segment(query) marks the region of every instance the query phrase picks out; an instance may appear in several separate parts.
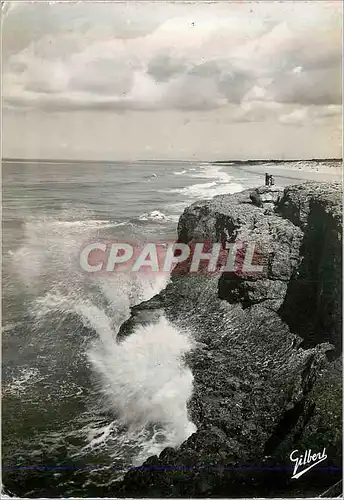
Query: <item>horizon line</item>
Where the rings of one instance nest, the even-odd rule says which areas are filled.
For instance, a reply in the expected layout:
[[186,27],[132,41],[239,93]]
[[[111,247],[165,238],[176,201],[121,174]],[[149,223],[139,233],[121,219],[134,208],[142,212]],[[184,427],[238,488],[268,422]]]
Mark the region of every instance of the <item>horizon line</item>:
[[1,158],[1,162],[6,162],[11,163],[18,162],[31,163],[35,162],[40,163],[101,163],[143,162],[191,162],[214,163],[237,163],[260,162],[288,162],[311,161],[343,161],[343,158],[335,157],[313,158],[262,158],[232,159],[219,160],[183,159],[153,159],[155,158],[147,159],[124,159],[120,160],[110,159],[102,160],[76,159],[60,158],[62,159],[35,158],[5,157]]

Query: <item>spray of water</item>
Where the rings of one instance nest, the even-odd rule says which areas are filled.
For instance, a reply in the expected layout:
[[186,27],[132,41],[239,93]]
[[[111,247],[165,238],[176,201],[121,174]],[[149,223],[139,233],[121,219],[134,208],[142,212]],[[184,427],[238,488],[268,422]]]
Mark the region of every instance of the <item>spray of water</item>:
[[195,429],[194,425],[189,422],[186,407],[186,403],[192,392],[192,376],[190,371],[183,366],[182,355],[191,348],[191,344],[186,335],[177,330],[162,316],[158,323],[145,327],[141,326],[131,335],[119,344],[110,340],[96,344],[89,352],[90,359],[102,377],[103,381],[102,388],[122,421],[131,426],[131,431],[156,423],[161,424],[165,437],[162,447],[178,445],[186,439]]
[[77,315],[84,325],[96,332],[96,338],[87,343],[87,356],[100,382],[100,390],[115,420],[101,433],[89,430],[89,446],[94,447],[106,442],[111,430],[119,425],[126,426],[127,434],[122,440],[139,443],[138,451],[132,462],[139,463],[152,453],[159,453],[165,446],[179,446],[196,428],[188,419],[186,404],[192,393],[192,373],[183,363],[183,354],[192,348],[192,343],[187,334],[176,329],[162,316],[159,322],[145,327],[138,327],[135,332],[120,343],[115,339],[120,326],[130,316],[130,307],[151,297],[166,285],[166,277],[118,275],[92,277],[84,275],[78,265],[79,252],[84,242],[96,237],[100,230],[98,222],[93,220],[88,210],[71,211],[64,210],[59,216],[30,220],[25,224],[25,239],[23,245],[12,254],[14,270],[32,291],[34,295],[31,311],[38,323],[54,312],[65,318],[72,314]]

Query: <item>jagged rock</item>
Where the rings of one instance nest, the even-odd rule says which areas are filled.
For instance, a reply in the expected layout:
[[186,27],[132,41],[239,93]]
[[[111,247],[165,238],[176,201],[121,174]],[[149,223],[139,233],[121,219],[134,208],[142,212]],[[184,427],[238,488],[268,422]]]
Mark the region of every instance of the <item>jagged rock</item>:
[[307,224],[312,211],[320,208],[321,212],[329,215],[333,220],[335,227],[341,227],[342,221],[342,193],[340,182],[327,183],[307,182],[305,183],[286,187],[282,197],[276,209],[283,217],[288,219],[295,224],[304,228]]
[[[188,405],[190,419],[197,425],[197,431],[177,449],[166,449],[157,457],[150,458],[145,465],[153,465],[159,469],[130,471],[119,486],[115,496],[181,497],[240,496],[315,496],[341,478],[341,384],[341,372],[339,331],[341,327],[341,198],[339,185],[306,183],[300,186],[290,186],[273,199],[273,210],[266,213],[263,204],[253,204],[248,191],[232,195],[219,196],[209,201],[197,202],[186,209],[180,219],[178,227],[179,240],[188,243],[207,240],[212,242],[255,241],[261,250],[263,270],[260,274],[235,272],[228,276],[187,276],[177,271],[163,293],[134,309],[135,315],[156,311],[180,329],[186,329],[195,341],[195,347],[184,357],[194,376],[194,390]],[[318,474],[315,467],[299,481],[291,480],[289,455],[295,449],[311,447],[315,451],[321,451],[325,445],[329,451],[326,465],[333,468],[332,473]]]
[[[274,196],[274,211],[266,215],[263,202],[258,206],[252,204],[250,200],[251,191],[245,191],[237,194],[217,196],[212,200],[195,203],[186,209],[180,219],[178,227],[179,241],[191,243],[198,241],[222,242],[223,245],[236,241],[252,243],[260,255],[260,263],[263,267],[263,272],[251,274],[238,271],[222,274],[219,281],[219,296],[232,303],[239,302],[245,307],[259,303],[266,307],[278,310],[294,331],[303,337],[308,345],[314,345],[322,339],[333,343],[340,353],[342,338],[341,303],[342,290],[341,277],[341,231],[342,217],[341,188],[339,183],[331,184],[308,182],[300,185],[290,186],[283,191],[279,188],[269,187],[258,188],[255,193]],[[174,273],[180,273],[178,266]]]
[[286,189],[277,210],[283,217],[287,217],[302,228],[304,235],[300,253],[301,261],[298,267],[298,271],[289,282],[286,296],[280,311],[281,317],[290,325],[291,329],[304,337],[307,345],[313,345],[323,340],[331,342],[336,348],[336,353],[340,353],[342,348],[342,214],[342,206],[341,187],[339,183],[327,184],[308,183]]
[[253,190],[253,191],[250,195],[251,200],[256,206],[264,208],[264,209],[273,210],[274,208],[280,201],[284,192],[283,188],[278,186],[263,186]]
[[124,338],[129,335],[135,330],[136,326],[141,325],[145,326],[154,323],[158,322],[160,318],[163,311],[162,308],[162,303],[164,294],[162,293],[154,297],[148,301],[143,302],[131,308],[131,314],[130,318],[123,323],[120,328],[117,334],[116,340],[119,342]]

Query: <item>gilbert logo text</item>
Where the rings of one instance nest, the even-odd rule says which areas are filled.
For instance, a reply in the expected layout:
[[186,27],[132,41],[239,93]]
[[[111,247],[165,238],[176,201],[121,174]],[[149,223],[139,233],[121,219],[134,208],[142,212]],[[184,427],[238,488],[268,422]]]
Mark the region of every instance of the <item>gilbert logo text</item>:
[[295,464],[293,472],[292,479],[297,479],[314,467],[318,464],[322,462],[327,459],[326,451],[325,447],[321,453],[313,453],[311,449],[307,450],[302,454],[299,453],[299,450],[294,450],[290,455],[290,460]]

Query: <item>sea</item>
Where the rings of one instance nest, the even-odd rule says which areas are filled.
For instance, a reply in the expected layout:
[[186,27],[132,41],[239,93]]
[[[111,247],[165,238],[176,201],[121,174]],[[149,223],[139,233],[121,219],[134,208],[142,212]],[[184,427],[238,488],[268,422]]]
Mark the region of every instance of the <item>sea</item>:
[[111,496],[126,470],[140,465],[151,455],[158,454],[167,446],[177,447],[197,429],[188,417],[186,404],[192,393],[193,381],[191,372],[183,363],[183,355],[193,347],[188,332],[179,331],[163,317],[158,324],[137,328],[133,334],[120,342],[116,339],[119,328],[129,317],[132,306],[150,298],[165,287],[169,279],[167,275],[86,274],[79,265],[80,250],[89,242],[105,239],[114,241],[163,242],[176,239],[178,219],[185,207],[198,200],[263,185],[265,171],[274,172],[276,185],[285,185],[306,180],[308,176],[295,170],[287,174],[288,165],[261,164],[258,169],[232,162],[225,164],[173,161],[99,162],[29,161],[11,160],[2,163],[3,204],[2,222],[2,481],[7,492],[21,496]]

